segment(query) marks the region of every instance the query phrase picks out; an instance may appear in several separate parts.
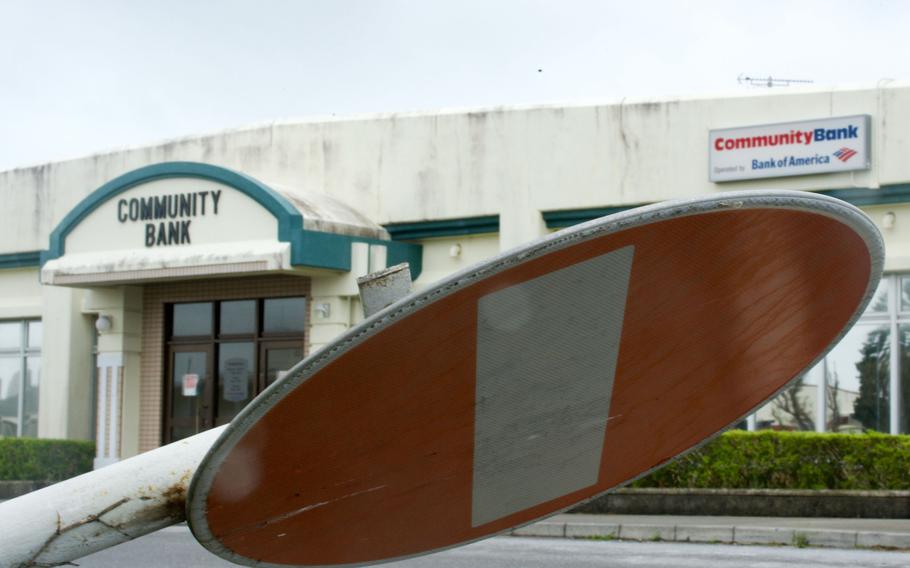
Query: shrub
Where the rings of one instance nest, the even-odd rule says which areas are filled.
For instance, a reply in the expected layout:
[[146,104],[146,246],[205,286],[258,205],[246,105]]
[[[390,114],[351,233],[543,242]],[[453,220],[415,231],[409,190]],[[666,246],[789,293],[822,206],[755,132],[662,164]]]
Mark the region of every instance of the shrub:
[[910,489],[910,435],[888,435],[872,432],[860,435],[762,431],[758,432],[729,431],[703,447],[635,482],[632,487],[678,488],[785,489],[903,490]]
[[20,438],[0,438],[0,480],[16,480],[57,481],[69,478],[91,470],[94,453],[94,443],[85,441]]

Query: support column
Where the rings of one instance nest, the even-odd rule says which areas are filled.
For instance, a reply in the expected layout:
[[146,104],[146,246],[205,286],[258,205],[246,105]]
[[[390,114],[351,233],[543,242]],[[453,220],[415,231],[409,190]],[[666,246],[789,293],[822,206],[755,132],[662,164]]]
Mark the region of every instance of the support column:
[[103,467],[138,453],[139,435],[141,323],[142,315],[142,287],[120,287],[92,289],[87,295],[84,306],[86,312],[95,313],[103,323],[97,325],[98,339],[96,394],[96,449],[95,468]]
[[527,199],[521,200],[519,195],[517,202],[503,207],[500,212],[500,251],[504,251],[531,241],[547,234],[547,228],[540,211],[532,207]]
[[97,363],[96,402],[96,455],[93,468],[97,469],[118,462],[121,455],[122,401],[124,368],[123,363],[123,353],[98,353]]
[[90,439],[92,430],[91,399],[92,386],[91,375],[92,368],[91,351],[93,329],[91,319],[80,312],[84,290],[52,286],[45,286],[42,291],[44,303],[42,317],[43,327],[42,364],[41,382],[39,389],[39,414],[38,433],[41,438],[76,439]]

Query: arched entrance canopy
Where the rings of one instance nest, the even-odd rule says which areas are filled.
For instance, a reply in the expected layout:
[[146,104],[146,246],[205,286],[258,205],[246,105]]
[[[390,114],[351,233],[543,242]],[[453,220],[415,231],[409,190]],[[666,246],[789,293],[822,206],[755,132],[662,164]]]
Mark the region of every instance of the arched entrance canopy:
[[42,282],[49,284],[69,285],[115,283],[231,273],[249,273],[308,268],[351,271],[354,245],[366,246],[370,254],[383,254],[387,264],[409,261],[414,278],[420,273],[421,246],[391,241],[385,229],[342,202],[328,196],[269,185],[237,171],[215,165],[192,162],[168,162],[143,167],[120,176],[101,186],[77,205],[51,233],[48,250],[42,253]]

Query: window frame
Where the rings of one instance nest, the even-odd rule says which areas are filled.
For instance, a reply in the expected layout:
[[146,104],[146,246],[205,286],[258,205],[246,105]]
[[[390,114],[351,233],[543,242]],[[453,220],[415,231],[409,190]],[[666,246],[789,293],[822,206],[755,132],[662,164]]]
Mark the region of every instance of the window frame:
[[[34,346],[29,346],[29,324],[36,322],[42,323],[42,344],[43,342],[43,324],[41,318],[22,318],[20,319],[2,319],[0,323],[6,324],[10,323],[17,324],[19,328],[19,345],[15,348],[0,348],[0,358],[17,359],[19,364],[19,378],[16,423],[16,438],[24,437],[23,432],[26,394],[28,385],[28,362],[30,358],[41,359],[42,345]],[[40,394],[40,376],[39,374],[38,388]],[[40,364],[43,368],[43,360]]]
[[[262,368],[263,346],[281,342],[293,342],[299,344],[304,354],[308,332],[306,317],[312,298],[304,293],[286,296],[262,296],[169,301],[164,303],[163,358],[163,369],[165,374],[162,378],[163,392],[161,439],[164,444],[173,442],[171,425],[172,417],[172,394],[168,386],[171,379],[170,364],[171,352],[184,346],[200,347],[208,345],[211,369],[210,381],[212,392],[209,404],[212,415],[205,430],[215,427],[218,401],[218,388],[221,380],[219,368],[221,344],[249,342],[253,344],[254,369],[253,398],[264,390],[264,378]],[[305,319],[300,332],[274,333],[265,333],[265,302],[269,300],[298,298],[304,300],[304,313]],[[175,305],[206,303],[212,304],[211,336],[173,336],[173,313]],[[253,333],[221,334],[222,303],[237,301],[251,301],[255,302],[254,316],[255,324]]]

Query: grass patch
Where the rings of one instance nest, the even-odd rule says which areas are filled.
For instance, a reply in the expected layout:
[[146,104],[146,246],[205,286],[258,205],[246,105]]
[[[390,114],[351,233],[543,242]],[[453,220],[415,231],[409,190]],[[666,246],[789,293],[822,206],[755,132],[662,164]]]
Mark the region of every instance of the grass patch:
[[610,534],[606,535],[594,535],[583,537],[587,540],[600,541],[612,541],[617,539],[616,534]]

